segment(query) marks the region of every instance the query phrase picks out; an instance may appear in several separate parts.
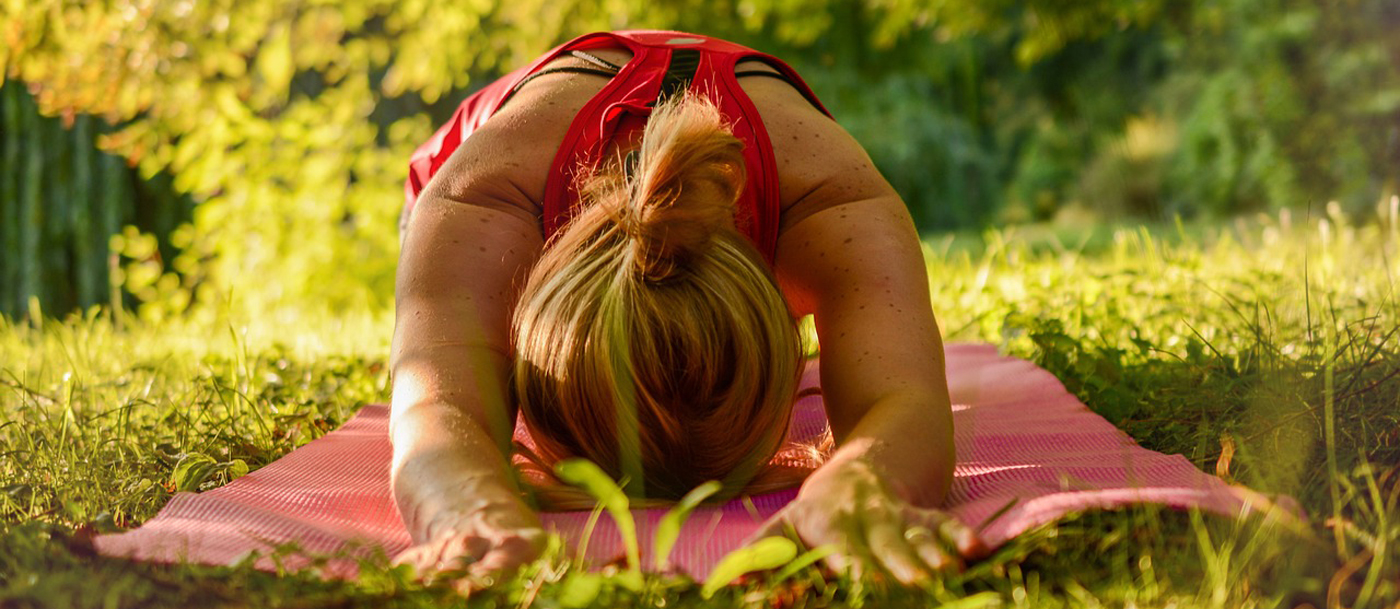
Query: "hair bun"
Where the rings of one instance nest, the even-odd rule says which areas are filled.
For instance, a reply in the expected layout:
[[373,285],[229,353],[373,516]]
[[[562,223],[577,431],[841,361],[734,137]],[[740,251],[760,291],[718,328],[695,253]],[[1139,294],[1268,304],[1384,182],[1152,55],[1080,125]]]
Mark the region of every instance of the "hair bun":
[[608,175],[598,177],[605,183],[593,185],[612,192],[600,193],[597,200],[610,208],[610,213],[632,244],[631,250],[636,271],[649,281],[662,281],[675,275],[721,231],[734,230],[735,204],[746,182],[743,142],[733,135],[714,103],[705,96],[688,92],[669,98],[656,106],[644,130],[641,146]]

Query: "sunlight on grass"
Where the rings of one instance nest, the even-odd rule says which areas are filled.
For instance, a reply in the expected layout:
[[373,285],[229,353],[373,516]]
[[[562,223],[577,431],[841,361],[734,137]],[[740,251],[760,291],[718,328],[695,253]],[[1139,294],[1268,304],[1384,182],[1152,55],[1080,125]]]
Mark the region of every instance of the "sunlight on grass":
[[[1080,517],[1027,533],[961,574],[944,575],[924,590],[897,590],[876,581],[822,581],[813,568],[749,577],[736,586],[705,588],[681,576],[648,574],[636,586],[638,559],[590,575],[561,553],[482,594],[507,606],[788,606],[867,605],[1229,607],[1317,606],[1391,607],[1400,601],[1400,314],[1394,282],[1400,275],[1400,221],[1383,204],[1379,221],[1353,226],[1333,206],[1310,217],[1262,216],[1220,228],[1185,226],[1072,230],[1029,228],[927,239],[933,303],[948,341],[988,341],[1051,370],[1075,395],[1151,449],[1183,454],[1201,469],[1268,494],[1290,494],[1308,514],[1302,533],[1263,519],[1233,522],[1149,507]],[[320,582],[311,573],[273,579],[246,566],[157,568],[92,557],[83,547],[84,534],[137,525],[153,516],[176,490],[204,490],[226,483],[337,427],[365,403],[387,402],[391,312],[278,312],[262,318],[173,322],[157,326],[96,311],[33,323],[0,320],[0,425],[0,601],[53,605],[179,606],[201,598],[235,598],[248,605],[305,594],[310,607],[346,603],[438,607],[454,594],[443,586],[424,586],[379,563],[359,584]],[[104,589],[90,600],[74,598],[63,586]]]

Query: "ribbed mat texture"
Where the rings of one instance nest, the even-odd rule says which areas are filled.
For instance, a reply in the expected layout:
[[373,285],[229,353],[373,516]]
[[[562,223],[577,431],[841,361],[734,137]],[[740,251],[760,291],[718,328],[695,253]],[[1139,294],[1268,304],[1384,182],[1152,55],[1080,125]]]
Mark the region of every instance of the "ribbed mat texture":
[[[1077,511],[1148,502],[1233,516],[1270,507],[1264,497],[1201,472],[1180,455],[1166,455],[1141,448],[1132,439],[1070,395],[1053,375],[1024,360],[998,355],[991,345],[949,345],[945,354],[954,410],[957,461],[956,478],[944,508],[975,529],[995,548],[1020,533]],[[135,530],[96,538],[100,553],[151,561],[226,564],[286,542],[295,542],[306,553],[328,553],[349,548],[349,555],[366,554],[377,546],[391,556],[411,544],[389,491],[390,444],[387,435],[388,406],[368,404],[344,426],[223,487],[200,493],[177,493],[155,518]],[[698,578],[796,495],[793,489],[697,510],[685,525],[671,563]],[[801,441],[821,434],[826,426],[820,395],[810,395],[795,404],[790,438]],[[612,521],[604,514],[592,533],[586,554],[599,564],[623,555],[622,542]],[[588,512],[543,513],[543,521],[576,548],[589,516]],[[650,540],[665,509],[635,509],[644,563],[650,565]],[[327,563],[326,574],[347,578],[355,573],[355,561],[341,558]],[[818,384],[815,361],[804,378],[803,388]],[[290,569],[306,564],[304,556],[283,557],[282,561]],[[264,557],[257,566],[271,570],[276,565]]]

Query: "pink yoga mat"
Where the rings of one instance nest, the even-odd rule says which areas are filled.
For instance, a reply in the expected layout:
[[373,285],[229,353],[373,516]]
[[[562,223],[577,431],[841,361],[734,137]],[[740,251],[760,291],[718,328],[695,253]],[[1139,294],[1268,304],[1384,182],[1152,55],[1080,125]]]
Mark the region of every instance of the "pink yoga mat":
[[[1237,516],[1271,507],[1265,497],[1199,471],[1185,457],[1148,451],[1069,394],[1054,376],[1024,360],[1001,356],[990,345],[949,345],[947,367],[954,407],[957,465],[955,482],[944,507],[967,525],[980,529],[985,542],[994,548],[1024,531],[1077,511],[1147,502]],[[365,555],[380,546],[390,557],[411,544],[390,494],[388,483],[391,448],[387,435],[388,407],[369,404],[341,428],[228,485],[202,493],[177,493],[155,518],[136,530],[96,538],[100,553],[151,561],[226,564],[286,542],[295,542],[307,553],[328,553],[348,548],[350,555]],[[702,580],[717,561],[796,495],[796,490],[762,495],[696,511],[685,525],[671,563]],[[586,553],[598,565],[623,555],[622,542],[612,521],[604,514],[593,531]],[[800,440],[821,434],[826,424],[819,394],[796,403],[790,437]],[[585,512],[544,513],[545,526],[556,530],[571,547],[577,547],[589,515]],[[650,542],[664,509],[634,509],[644,564],[651,565]],[[356,570],[354,561],[340,558],[327,564],[327,575],[351,578]],[[817,384],[817,366],[811,365],[802,386]],[[293,556],[282,561],[290,569],[306,564],[307,559]],[[255,564],[271,570],[276,564],[264,557]]]

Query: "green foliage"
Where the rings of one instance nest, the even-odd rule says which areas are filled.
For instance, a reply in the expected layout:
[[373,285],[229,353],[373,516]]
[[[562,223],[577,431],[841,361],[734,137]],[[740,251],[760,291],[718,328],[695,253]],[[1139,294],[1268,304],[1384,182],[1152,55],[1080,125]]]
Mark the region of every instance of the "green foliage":
[[826,80],[836,93],[823,98],[835,115],[842,118],[843,126],[866,147],[873,160],[904,198],[920,227],[943,228],[975,226],[988,222],[1001,194],[999,180],[1004,174],[1004,161],[988,140],[985,126],[967,121],[967,117],[929,101],[953,95],[923,74],[898,74],[878,76],[840,71],[831,73]]
[[[1324,506],[1329,490],[1322,464],[1333,458],[1342,474],[1364,463],[1400,463],[1400,446],[1379,438],[1387,432],[1356,433],[1361,426],[1376,430],[1398,426],[1393,395],[1372,393],[1394,381],[1400,356],[1393,328],[1400,317],[1393,292],[1399,231],[1390,204],[1378,211],[1385,224],[1349,225],[1339,206],[1331,206],[1331,215],[1300,228],[1284,213],[1277,219],[1262,216],[1263,230],[1227,230],[1205,239],[1182,228],[1165,234],[1119,230],[1103,245],[1066,245],[1059,236],[1042,237],[1037,248],[1016,233],[988,233],[986,254],[979,260],[954,253],[933,264],[935,308],[952,337],[990,337],[1055,373],[1073,393],[1149,447],[1186,455],[1207,469],[1219,462],[1226,442],[1251,458],[1224,466],[1231,476],[1256,488],[1298,496],[1308,506]],[[1325,442],[1323,405],[1333,399],[1339,429],[1350,429]],[[1332,389],[1323,382],[1328,364],[1337,376]]]
[[11,37],[8,73],[34,86],[46,112],[76,111],[99,115],[124,127],[102,141],[105,147],[130,157],[149,175],[167,168],[176,176],[175,186],[203,200],[188,229],[189,247],[169,266],[193,276],[199,287],[196,299],[212,303],[232,296],[253,312],[312,298],[327,306],[383,306],[392,290],[395,237],[392,229],[404,159],[414,143],[425,137],[430,126],[419,116],[381,126],[370,119],[379,98],[413,87],[430,100],[447,87],[465,85],[473,66],[494,67],[494,60],[479,53],[505,39],[506,27],[493,39],[464,35],[478,25],[471,18],[443,18],[441,4],[362,2],[329,7],[290,2],[212,3],[80,4],[53,2],[7,3],[0,25]]
[[[555,473],[562,481],[582,488],[597,500],[600,507],[608,512],[613,519],[623,540],[627,556],[627,570],[612,580],[632,592],[641,592],[644,586],[635,521],[629,508],[629,500],[619,484],[594,463],[580,458],[557,463]],[[705,600],[713,597],[716,591],[745,574],[776,569],[786,566],[784,577],[811,566],[821,554],[815,551],[804,554],[799,562],[796,544],[787,538],[770,537],[731,551],[718,562],[699,593]],[[657,527],[653,546],[655,569],[664,570],[684,522],[699,504],[723,488],[718,481],[710,481],[691,490],[664,515]],[[603,587],[604,581],[595,576],[584,574],[565,581],[560,592],[560,604],[567,607],[587,606],[595,601]]]
[[[234,459],[222,463],[209,456],[198,453],[188,453],[181,456],[175,465],[169,485],[176,491],[196,491],[205,489],[206,482],[212,482],[211,487],[220,486],[249,472],[249,467],[243,459]],[[221,479],[212,481],[216,476]]]
[[[176,490],[202,490],[224,483],[261,466],[338,426],[362,403],[383,400],[389,383],[385,365],[364,360],[368,353],[380,358],[388,346],[377,342],[380,328],[392,327],[392,320],[383,317],[357,324],[331,320],[298,339],[288,325],[265,334],[232,328],[189,328],[176,323],[149,324],[136,319],[124,319],[123,326],[148,328],[133,335],[118,330],[112,317],[90,313],[37,327],[0,321],[0,455],[0,487],[10,489],[0,497],[0,520],[11,522],[33,518],[62,522],[87,522],[99,518],[122,527],[148,519]],[[354,348],[334,344],[335,335],[359,343]],[[245,349],[250,340],[260,345],[254,352]]]
[[[630,590],[641,591],[643,584],[637,532],[626,494],[601,468],[587,460],[575,459],[561,462],[555,466],[555,473],[562,481],[582,488],[598,501],[613,519],[623,540],[627,556],[627,572],[615,580]],[[733,550],[719,561],[700,592],[707,600],[719,589],[745,573],[776,569],[794,562],[793,572],[811,565],[820,554],[808,552],[801,563],[794,563],[797,554],[796,544],[785,538],[766,538],[748,546]],[[700,503],[723,488],[717,481],[710,481],[691,490],[664,515],[657,527],[653,544],[655,569],[664,570],[681,529],[690,514]],[[599,583],[590,577],[568,582],[563,592],[566,605],[586,605],[598,595]]]
[[664,571],[669,565],[670,555],[680,534],[682,527],[696,507],[722,489],[722,484],[717,481],[709,481],[691,490],[666,513],[657,525],[653,547],[654,561],[654,568],[659,571]]
[[[1220,215],[1338,201],[1352,214],[1395,191],[1400,163],[1400,45],[1390,33],[1400,18],[1388,2],[1345,0],[1328,10],[1305,0],[1098,0],[1094,1],[732,0],[711,3],[551,0],[449,2],[358,0],[327,5],[292,0],[78,3],[67,0],[35,0],[0,4],[3,71],[35,92],[39,109],[50,115],[100,117],[117,128],[99,138],[102,148],[125,156],[148,177],[168,171],[174,188],[200,201],[186,223],[75,222],[74,256],[91,262],[72,278],[43,283],[0,267],[17,294],[6,300],[11,315],[32,294],[53,311],[69,308],[44,286],[71,284],[82,305],[107,299],[105,240],[127,223],[159,240],[160,258],[120,257],[115,280],[152,321],[187,312],[209,321],[223,309],[287,316],[300,309],[384,309],[391,301],[401,187],[407,155],[469,90],[531,59],[553,44],[586,31],[627,27],[688,29],[733,39],[782,56],[794,63],[905,197],[923,228],[963,228],[1088,214],[1095,217]],[[60,199],[110,214],[109,192],[89,162],[71,165],[72,194],[36,206],[32,179],[0,181],[0,203],[31,218]],[[48,156],[20,154],[38,135],[24,135],[6,147],[7,176],[51,171]],[[52,251],[15,231],[28,223],[6,223],[0,241],[29,252]],[[76,129],[99,130],[82,118]]]
[[554,468],[556,476],[563,482],[580,487],[596,499],[614,521],[623,540],[626,551],[629,578],[639,587],[641,580],[641,566],[640,553],[635,521],[629,508],[629,501],[622,488],[594,463],[581,459],[573,459],[560,462]]
[[798,555],[774,574],[772,581],[776,583],[780,583],[815,565],[823,559],[837,552],[837,548],[833,545],[828,544],[807,550]]
[[[156,266],[176,253],[169,237],[176,226],[189,219],[193,201],[172,191],[168,174],[144,180],[118,156],[95,150],[95,140],[113,129],[91,116],[68,113],[61,117],[44,118],[21,83],[13,81],[0,85],[0,245],[0,314],[17,317],[27,312],[28,298],[36,298],[44,309],[63,312],[98,305],[123,306],[123,295],[111,292],[113,264],[109,258],[108,239],[125,225],[131,230],[152,232],[151,245],[135,263]],[[131,289],[145,294],[146,284]],[[120,267],[115,272],[120,285]]]
[[791,562],[798,557],[797,545],[791,540],[783,537],[766,537],[746,546],[734,550],[727,554],[717,563],[701,590],[702,597],[709,599],[721,588],[728,585],[737,578],[747,573],[777,569]]
[[1187,37],[1175,51],[1189,69],[1177,71],[1163,86],[1165,110],[1180,121],[1180,146],[1168,162],[1168,181],[1162,190],[1174,210],[1200,209],[1216,213],[1244,210],[1273,210],[1339,200],[1350,213],[1363,212],[1385,192],[1395,193],[1400,150],[1395,141],[1400,132],[1400,69],[1395,61],[1400,45],[1390,34],[1400,22],[1400,14],[1387,2],[1345,1],[1332,8],[1299,0],[1246,1],[1224,0],[1203,5],[1183,28],[1182,36],[1212,38],[1211,45],[1191,45]]

